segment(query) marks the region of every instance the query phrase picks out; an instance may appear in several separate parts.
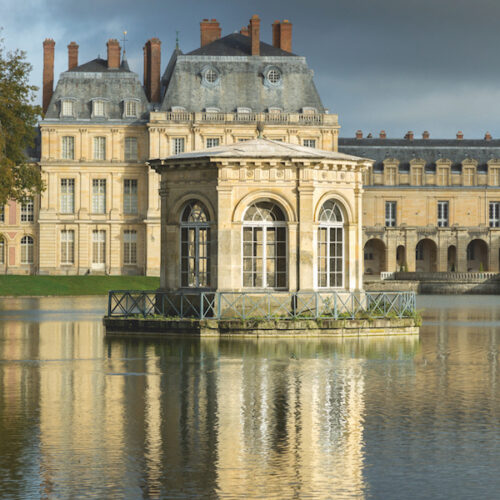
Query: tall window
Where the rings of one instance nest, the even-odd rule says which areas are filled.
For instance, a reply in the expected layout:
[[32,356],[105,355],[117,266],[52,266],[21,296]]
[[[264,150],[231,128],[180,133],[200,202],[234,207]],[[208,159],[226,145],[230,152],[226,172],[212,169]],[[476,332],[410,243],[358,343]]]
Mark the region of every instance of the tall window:
[[92,184],[92,212],[95,214],[104,214],[106,211],[106,179],[93,179]]
[[94,154],[93,156],[95,160],[105,160],[106,156],[106,138],[104,137],[94,137],[93,143],[94,149]]
[[207,138],[206,143],[206,147],[209,148],[215,147],[219,146],[219,138]]
[[335,201],[330,200],[325,202],[321,209],[319,218],[318,239],[318,287],[323,288],[339,288],[344,286],[344,222],[341,210]]
[[21,264],[29,264],[33,263],[33,257],[34,253],[33,248],[34,244],[32,236],[24,236],[21,240]]
[[138,187],[137,179],[124,179],[124,193],[123,204],[124,202],[123,210],[124,214],[138,214]]
[[62,139],[62,159],[65,159],[74,160],[75,157],[74,152],[74,137],[72,136],[63,136]]
[[314,139],[304,139],[303,144],[306,147],[315,148],[316,146],[316,140]]
[[34,220],[34,202],[32,197],[25,202],[21,204],[21,222],[33,222]]
[[138,159],[137,137],[126,137],[125,140],[125,161],[134,161]]
[[184,209],[181,216],[181,287],[208,287],[210,284],[210,226],[208,211],[202,203],[196,200],[191,200]]
[[284,213],[277,205],[270,201],[259,201],[248,207],[245,213],[243,223],[243,286],[259,288],[286,288],[287,284],[287,234],[286,219]]
[[92,263],[97,265],[101,265],[105,264],[106,239],[106,234],[105,230],[94,230],[92,235],[93,239],[93,248]]
[[124,264],[126,265],[137,264],[137,232],[134,230],[124,230]]
[[448,168],[439,168],[438,171],[438,185],[439,185],[443,186],[448,185]]
[[396,201],[386,201],[385,204],[385,226],[388,227],[395,227],[396,225],[396,211],[397,205]]
[[173,154],[179,154],[184,152],[185,148],[185,139],[183,138],[174,138],[172,141],[172,150]]
[[490,202],[489,205],[489,226],[492,227],[500,227],[500,202]]
[[137,115],[137,102],[135,101],[126,101],[125,104],[125,116],[128,117],[136,117]]
[[500,184],[500,169],[498,168],[491,168],[491,185],[495,186],[499,186]]
[[447,201],[438,201],[437,206],[437,223],[438,227],[448,227],[449,225],[449,202]]
[[4,264],[5,262],[5,240],[4,238],[0,236],[0,264]]
[[4,222],[5,220],[5,209],[4,205],[0,205],[0,222]]
[[61,230],[61,264],[66,265],[74,263],[74,230]]
[[61,206],[61,213],[69,214],[74,213],[74,186],[74,179],[61,179],[61,196],[60,200]]

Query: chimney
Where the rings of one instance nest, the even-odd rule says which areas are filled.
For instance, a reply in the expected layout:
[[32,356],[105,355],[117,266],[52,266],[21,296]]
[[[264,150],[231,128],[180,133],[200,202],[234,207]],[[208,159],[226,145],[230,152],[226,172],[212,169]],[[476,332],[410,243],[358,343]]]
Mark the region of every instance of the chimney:
[[68,70],[72,70],[74,68],[78,66],[78,51],[79,47],[77,43],[73,41],[67,46],[68,50]]
[[357,130],[355,135],[356,139],[361,139],[363,138],[363,134],[361,130]]
[[53,91],[54,69],[54,54],[55,40],[46,38],[43,43],[44,58],[43,75],[43,113],[46,113],[52,97]]
[[247,27],[242,27],[240,31],[240,34],[245,36],[249,36],[249,28]]
[[380,139],[385,139],[387,138],[385,130],[381,130],[383,131],[380,131],[379,136]]
[[119,43],[116,39],[109,39],[107,43],[107,61],[108,69],[118,69],[120,65],[120,57],[121,51]]
[[280,26],[280,48],[285,51],[290,52],[292,51],[292,24],[289,20],[284,20]]
[[201,47],[202,47],[218,39],[220,39],[221,35],[221,29],[218,21],[215,19],[207,20],[209,19],[203,19],[200,23],[200,31]]
[[422,139],[426,140],[429,139],[430,139],[430,133],[428,131],[424,131],[422,134]]
[[413,141],[414,137],[414,135],[413,131],[408,131],[404,138],[404,139],[408,140]]
[[464,136],[462,131],[458,131],[456,135],[456,139],[459,140],[463,140]]
[[260,20],[258,15],[253,15],[250,20],[250,24],[249,26],[250,30],[251,44],[251,56],[260,56]]
[[161,58],[161,42],[158,38],[154,37],[148,40],[144,48],[145,61],[144,65],[146,69],[145,74],[145,79],[146,95],[151,102],[160,102],[161,83],[160,82]]
[[272,25],[272,43],[274,47],[279,48],[280,48],[281,43],[280,42],[280,21],[276,19]]
[[492,137],[490,133],[488,132],[487,131],[484,137],[484,140],[489,141],[493,140],[492,139]]

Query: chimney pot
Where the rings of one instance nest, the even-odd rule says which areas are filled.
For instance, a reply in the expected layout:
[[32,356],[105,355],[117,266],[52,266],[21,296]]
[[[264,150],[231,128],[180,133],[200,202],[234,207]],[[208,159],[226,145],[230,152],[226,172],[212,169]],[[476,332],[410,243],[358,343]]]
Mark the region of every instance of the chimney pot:
[[248,27],[242,27],[240,31],[240,35],[241,34],[245,36],[249,36],[249,31]]
[[251,44],[251,56],[260,56],[260,21],[259,17],[255,13],[250,20],[250,24],[249,26],[250,30]]
[[463,140],[464,136],[462,131],[458,131],[456,135],[456,139],[459,140]]
[[356,139],[362,139],[363,137],[363,132],[361,130],[357,130],[355,135]]
[[77,43],[73,41],[67,46],[68,50],[68,70],[70,70],[78,66],[78,51],[79,47]]
[[487,131],[484,137],[485,140],[487,141],[491,141],[492,139],[492,137],[490,133],[488,132]]
[[387,135],[386,137],[386,133],[385,130],[381,130],[383,131],[380,131],[379,135],[380,139],[386,139]]
[[43,92],[42,105],[43,113],[46,113],[52,97],[53,93],[54,67],[54,55],[55,41],[52,39],[48,38],[43,41],[43,50],[44,54],[43,61]]
[[118,69],[120,65],[120,57],[121,49],[118,40],[114,39],[109,39],[107,43],[107,61],[108,69]]
[[221,37],[221,29],[218,21],[215,19],[207,20],[209,19],[204,19],[200,24],[200,39],[201,47],[213,42]]
[[414,139],[414,135],[413,131],[408,131],[404,138],[407,140],[413,141],[412,140]]
[[428,131],[424,131],[422,134],[422,139],[429,139],[430,137],[430,133]]

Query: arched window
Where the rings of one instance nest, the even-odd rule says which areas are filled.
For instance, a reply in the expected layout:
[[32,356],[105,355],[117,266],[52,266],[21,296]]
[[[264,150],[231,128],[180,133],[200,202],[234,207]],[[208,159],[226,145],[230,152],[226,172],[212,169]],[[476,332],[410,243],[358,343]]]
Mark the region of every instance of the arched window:
[[243,219],[243,286],[246,287],[283,289],[287,287],[287,234],[286,219],[283,211],[277,205],[270,201],[260,201],[248,206]]
[[322,205],[319,217],[318,240],[318,287],[323,288],[342,288],[344,285],[344,221],[342,213],[337,203],[332,200],[328,200]]
[[24,236],[21,240],[21,264],[29,264],[33,263],[33,248],[34,244],[32,236]]
[[186,205],[181,215],[181,287],[206,287],[210,286],[210,224],[208,211],[202,203],[196,200],[191,200]]

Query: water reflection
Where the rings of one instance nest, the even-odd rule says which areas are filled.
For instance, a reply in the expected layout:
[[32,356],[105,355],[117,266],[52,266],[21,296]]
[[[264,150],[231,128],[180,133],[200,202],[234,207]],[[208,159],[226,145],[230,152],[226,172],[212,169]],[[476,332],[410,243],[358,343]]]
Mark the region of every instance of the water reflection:
[[[6,497],[66,497],[71,496],[120,497],[323,498],[455,496],[492,492],[500,483],[493,464],[498,463],[498,336],[496,304],[480,308],[470,303],[470,316],[464,314],[465,305],[454,309],[444,297],[439,300],[447,315],[444,320],[434,298],[427,303],[426,320],[421,336],[354,339],[309,339],[263,340],[221,339],[160,341],[104,339],[100,319],[106,303],[101,299],[16,301],[0,305],[0,489]],[[469,317],[482,325],[448,328],[447,322]],[[472,467],[481,472],[481,482],[466,479]],[[63,319],[54,320],[58,305],[66,311]]]

